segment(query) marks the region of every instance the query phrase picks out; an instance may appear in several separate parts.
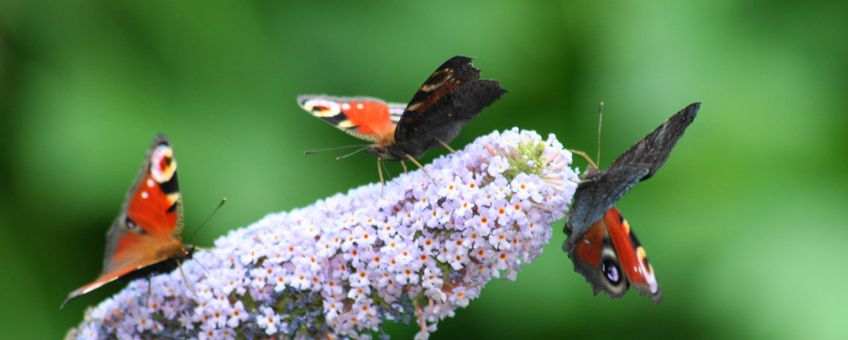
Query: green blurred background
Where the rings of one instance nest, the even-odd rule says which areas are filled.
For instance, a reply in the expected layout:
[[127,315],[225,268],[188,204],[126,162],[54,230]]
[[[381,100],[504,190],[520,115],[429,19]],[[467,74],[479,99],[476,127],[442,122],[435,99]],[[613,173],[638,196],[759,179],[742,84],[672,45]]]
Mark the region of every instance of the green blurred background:
[[[407,101],[426,76],[446,58],[459,54],[477,57],[475,64],[511,92],[467,126],[453,145],[460,147],[478,135],[515,126],[555,134],[568,147],[594,151],[597,102],[606,101],[603,141],[603,165],[689,102],[703,101],[702,112],[659,175],[632,191],[619,205],[646,246],[665,292],[665,300],[658,307],[633,292],[621,300],[595,296],[561,251],[561,222],[544,254],[513,282],[494,280],[474,303],[441,323],[434,338],[706,338],[831,339],[848,337],[848,231],[845,224],[848,184],[848,145],[845,102],[848,74],[848,4],[844,1],[477,1],[378,2],[172,1],[1,1],[0,6],[0,259],[0,319],[4,338],[55,338],[80,321],[84,308],[110,296],[120,284],[92,293],[60,311],[58,307],[68,292],[94,278],[100,269],[105,234],[155,132],[167,133],[176,145],[189,231],[208,215],[222,195],[231,201],[192,243],[207,245],[231,228],[247,225],[270,212],[288,210],[377,179],[373,158],[364,155],[337,162],[331,154],[303,156],[304,149],[351,144],[354,140],[304,113],[295,104],[296,94],[373,95],[394,101]],[[416,332],[413,325],[388,327],[396,338],[407,338]]]

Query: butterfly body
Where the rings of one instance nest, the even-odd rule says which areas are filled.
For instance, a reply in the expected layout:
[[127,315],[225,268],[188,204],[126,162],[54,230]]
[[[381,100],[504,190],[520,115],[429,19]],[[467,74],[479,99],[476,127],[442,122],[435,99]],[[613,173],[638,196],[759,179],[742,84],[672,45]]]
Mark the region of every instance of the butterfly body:
[[307,95],[298,97],[298,103],[305,110],[328,123],[356,137],[373,143],[367,149],[372,155],[384,160],[402,160],[411,158],[418,159],[431,147],[452,141],[460,132],[462,126],[475,117],[481,110],[495,101],[505,92],[495,80],[479,80],[480,71],[472,66],[470,58],[457,56],[450,59],[444,63],[424,82],[408,104],[388,103],[376,98],[362,97],[336,97],[320,95]]
[[572,260],[576,271],[582,274],[592,286],[595,293],[603,291],[614,297],[621,297],[631,285],[658,304],[662,295],[651,265],[644,250],[627,222],[613,205],[636,184],[653,176],[665,162],[674,146],[697,115],[700,104],[694,103],[681,110],[625,152],[606,169],[586,171],[577,189],[564,231],[568,236],[563,248]]
[[61,306],[76,298],[115,280],[125,281],[155,273],[172,270],[181,261],[191,257],[195,248],[182,242],[181,233],[183,226],[182,202],[178,184],[177,167],[172,146],[166,137],[159,135],[155,139],[142,167],[141,171],[128,193],[121,211],[112,224],[107,234],[107,243],[104,257],[103,270],[100,276],[92,282],[70,293]]

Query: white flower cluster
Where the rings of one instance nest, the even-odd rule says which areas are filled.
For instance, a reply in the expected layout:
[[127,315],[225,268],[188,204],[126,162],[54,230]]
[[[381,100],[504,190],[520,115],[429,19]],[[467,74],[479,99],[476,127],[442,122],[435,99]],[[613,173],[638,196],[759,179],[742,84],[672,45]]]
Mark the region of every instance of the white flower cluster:
[[483,286],[493,277],[515,278],[522,264],[535,260],[552,234],[551,223],[563,217],[579,180],[571,165],[571,154],[552,136],[544,140],[536,133],[514,129],[481,137],[463,150],[438,158],[425,169],[406,173],[385,184],[367,185],[287,213],[272,213],[249,227],[236,230],[217,240],[213,249],[199,252],[182,266],[185,276],[178,271],[153,277],[148,288],[148,280],[135,280],[125,289],[87,312],[84,322],[69,334],[81,338],[117,337],[123,339],[156,337],[201,338],[286,336],[305,337],[329,336],[358,337],[379,333],[382,321],[416,322],[421,327],[420,338],[435,330],[437,322],[479,295]]

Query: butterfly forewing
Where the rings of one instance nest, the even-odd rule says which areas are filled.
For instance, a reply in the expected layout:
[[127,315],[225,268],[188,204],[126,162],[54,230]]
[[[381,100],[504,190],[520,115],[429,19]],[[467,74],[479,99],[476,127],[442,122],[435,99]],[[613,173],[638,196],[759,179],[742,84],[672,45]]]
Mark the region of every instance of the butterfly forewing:
[[343,131],[355,137],[372,142],[377,142],[392,138],[401,112],[400,104],[387,103],[379,99],[366,97],[335,97],[319,95],[306,95],[298,97],[299,106],[314,116]]
[[693,103],[688,106],[671,117],[665,122],[650,133],[637,143],[632,146],[611,164],[610,168],[626,165],[644,166],[648,167],[650,171],[643,179],[649,179],[664,164],[677,142],[682,136],[688,127],[694,120],[700,107],[700,103]]
[[[402,117],[403,124],[412,124],[428,111],[435,104],[464,84],[479,79],[480,71],[471,65],[472,58],[460,56],[455,56],[442,64],[430,75],[420,87],[409,102]],[[399,129],[398,134],[408,134],[407,130]]]
[[127,194],[120,214],[114,221],[107,234],[107,242],[102,273],[96,280],[72,292],[65,302],[91,291],[105,284],[135,272],[175,258],[181,258],[188,255],[188,251],[180,239],[183,225],[182,205],[177,176],[177,165],[171,145],[166,137],[159,135],[154,141],[146,157],[139,175]]
[[403,114],[395,132],[395,142],[401,143],[426,145],[417,149],[425,149],[436,139],[446,143],[456,137],[462,124],[472,119],[483,109],[498,99],[505,92],[495,80],[480,80],[480,71],[471,65],[471,58],[459,56],[450,59],[441,65],[422,85],[410,101]]

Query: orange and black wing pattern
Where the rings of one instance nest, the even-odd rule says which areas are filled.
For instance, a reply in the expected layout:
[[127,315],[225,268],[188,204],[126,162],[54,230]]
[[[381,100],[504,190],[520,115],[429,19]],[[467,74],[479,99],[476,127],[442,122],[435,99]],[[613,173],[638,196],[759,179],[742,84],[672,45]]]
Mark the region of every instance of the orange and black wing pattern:
[[172,146],[165,136],[159,135],[155,139],[144,162],[140,173],[127,195],[121,212],[112,225],[107,234],[107,244],[104,256],[103,270],[100,276],[92,282],[70,293],[64,304],[75,298],[132,273],[174,258],[185,256],[186,250],[181,240],[183,222],[182,205],[177,176],[177,166]]
[[572,260],[576,270],[582,274],[592,286],[594,292],[604,291],[614,297],[621,297],[632,284],[643,294],[648,296],[656,303],[660,301],[662,295],[645,251],[630,228],[628,223],[614,206],[619,199],[638,183],[649,178],[659,170],[686,129],[694,120],[700,107],[700,103],[694,103],[681,110],[625,152],[605,170],[586,172],[577,188],[564,231],[568,236],[563,248]]
[[391,103],[387,103],[379,99],[366,97],[336,97],[320,95],[304,95],[298,97],[298,103],[301,108],[331,125],[357,138],[374,143],[389,142],[393,139],[396,126],[402,112],[402,105]]

